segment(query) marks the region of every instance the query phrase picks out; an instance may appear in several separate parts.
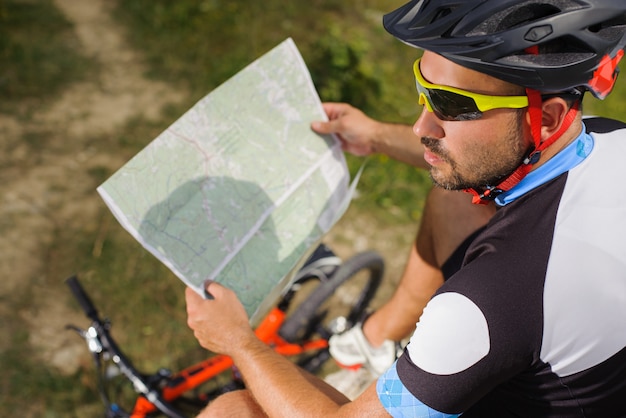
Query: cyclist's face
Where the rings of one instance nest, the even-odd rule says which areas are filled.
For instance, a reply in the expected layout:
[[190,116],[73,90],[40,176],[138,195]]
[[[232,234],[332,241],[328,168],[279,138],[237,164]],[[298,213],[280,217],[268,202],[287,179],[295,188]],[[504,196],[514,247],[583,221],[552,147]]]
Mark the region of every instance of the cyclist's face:
[[[424,107],[422,113],[414,126],[414,131],[425,147],[425,160],[431,167],[430,172],[434,182],[443,188],[458,190],[497,184],[519,166],[526,151],[532,142],[526,118],[526,109],[494,109],[483,113],[480,119],[467,121],[444,121]],[[425,52],[420,64],[422,75],[428,82],[457,88],[488,95],[515,95],[524,94],[523,89],[486,75],[462,67],[434,53]]]

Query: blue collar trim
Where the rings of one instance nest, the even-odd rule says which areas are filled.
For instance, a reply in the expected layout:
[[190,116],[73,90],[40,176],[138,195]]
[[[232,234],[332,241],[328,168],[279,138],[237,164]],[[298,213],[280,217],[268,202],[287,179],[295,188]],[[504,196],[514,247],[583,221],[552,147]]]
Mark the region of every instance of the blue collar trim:
[[583,129],[581,134],[574,141],[553,157],[541,166],[531,172],[519,183],[512,189],[497,196],[495,200],[496,204],[500,206],[504,206],[512,202],[521,196],[541,185],[572,169],[578,165],[588,157],[592,151],[594,146],[594,140],[592,136],[587,133],[583,122]]

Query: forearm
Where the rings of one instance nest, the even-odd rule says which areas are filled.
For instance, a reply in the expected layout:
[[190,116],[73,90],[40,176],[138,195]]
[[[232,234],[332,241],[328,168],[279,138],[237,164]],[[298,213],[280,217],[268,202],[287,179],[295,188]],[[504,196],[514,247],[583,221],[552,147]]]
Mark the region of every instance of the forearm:
[[322,134],[335,134],[341,140],[343,149],[347,152],[359,156],[365,156],[374,153],[384,154],[399,161],[418,167],[428,169],[427,165],[423,158],[424,150],[420,140],[414,133],[411,125],[382,122],[371,118],[358,109],[345,103],[330,103],[323,103],[329,121],[312,121],[311,128],[316,132]]
[[338,416],[340,405],[349,402],[347,398],[320,380],[317,381],[286,358],[277,354],[259,340],[252,340],[243,344],[231,354],[232,358],[242,374],[247,387],[268,416],[273,417],[327,417]]
[[421,315],[422,311],[434,293],[443,283],[443,277],[440,269],[426,262],[418,252],[415,243],[411,248],[404,272],[399,283],[390,300],[378,309],[363,325],[363,331],[366,337],[372,345],[379,346],[386,339],[399,341],[408,336],[413,332],[416,323]]
[[372,150],[376,153],[383,154],[401,162],[417,167],[425,169],[429,168],[423,157],[424,153],[424,149],[419,138],[414,133],[411,125],[380,122],[372,141]]
[[[208,350],[230,356],[241,372],[247,387],[254,398],[251,402],[254,406],[258,405],[271,417],[363,417],[363,411],[368,411],[368,416],[388,416],[378,399],[375,390],[368,391],[368,396],[361,396],[357,402],[350,403],[347,398],[319,379],[307,374],[285,357],[278,354],[269,346],[259,340],[249,325],[245,309],[233,291],[215,282],[210,282],[205,290],[213,296],[213,300],[205,300],[189,287],[184,291],[187,305],[187,322],[199,343]],[[251,406],[249,402],[235,407],[246,409]],[[210,404],[206,416],[213,416]],[[219,411],[220,405],[217,401],[215,408]],[[250,402],[250,396],[244,396]],[[376,415],[372,415],[371,411],[375,411]],[[227,400],[221,404],[228,404]]]

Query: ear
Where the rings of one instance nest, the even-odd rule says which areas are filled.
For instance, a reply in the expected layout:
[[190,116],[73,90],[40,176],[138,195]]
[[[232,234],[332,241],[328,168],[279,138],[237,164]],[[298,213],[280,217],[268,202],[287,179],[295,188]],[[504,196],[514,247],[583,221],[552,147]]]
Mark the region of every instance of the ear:
[[560,129],[569,110],[569,104],[562,98],[558,97],[554,97],[546,100],[542,103],[542,116],[541,139],[543,141],[550,137]]

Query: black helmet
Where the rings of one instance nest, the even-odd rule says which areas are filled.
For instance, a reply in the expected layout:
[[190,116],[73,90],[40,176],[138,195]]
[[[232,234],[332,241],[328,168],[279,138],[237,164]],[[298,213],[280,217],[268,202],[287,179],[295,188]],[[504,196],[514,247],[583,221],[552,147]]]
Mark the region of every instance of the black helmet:
[[462,66],[529,88],[545,92],[562,92],[577,88],[589,89],[597,98],[603,98],[612,90],[618,72],[617,64],[623,55],[626,42],[626,0],[414,0],[384,16],[383,23],[387,31],[405,43],[440,54]]

